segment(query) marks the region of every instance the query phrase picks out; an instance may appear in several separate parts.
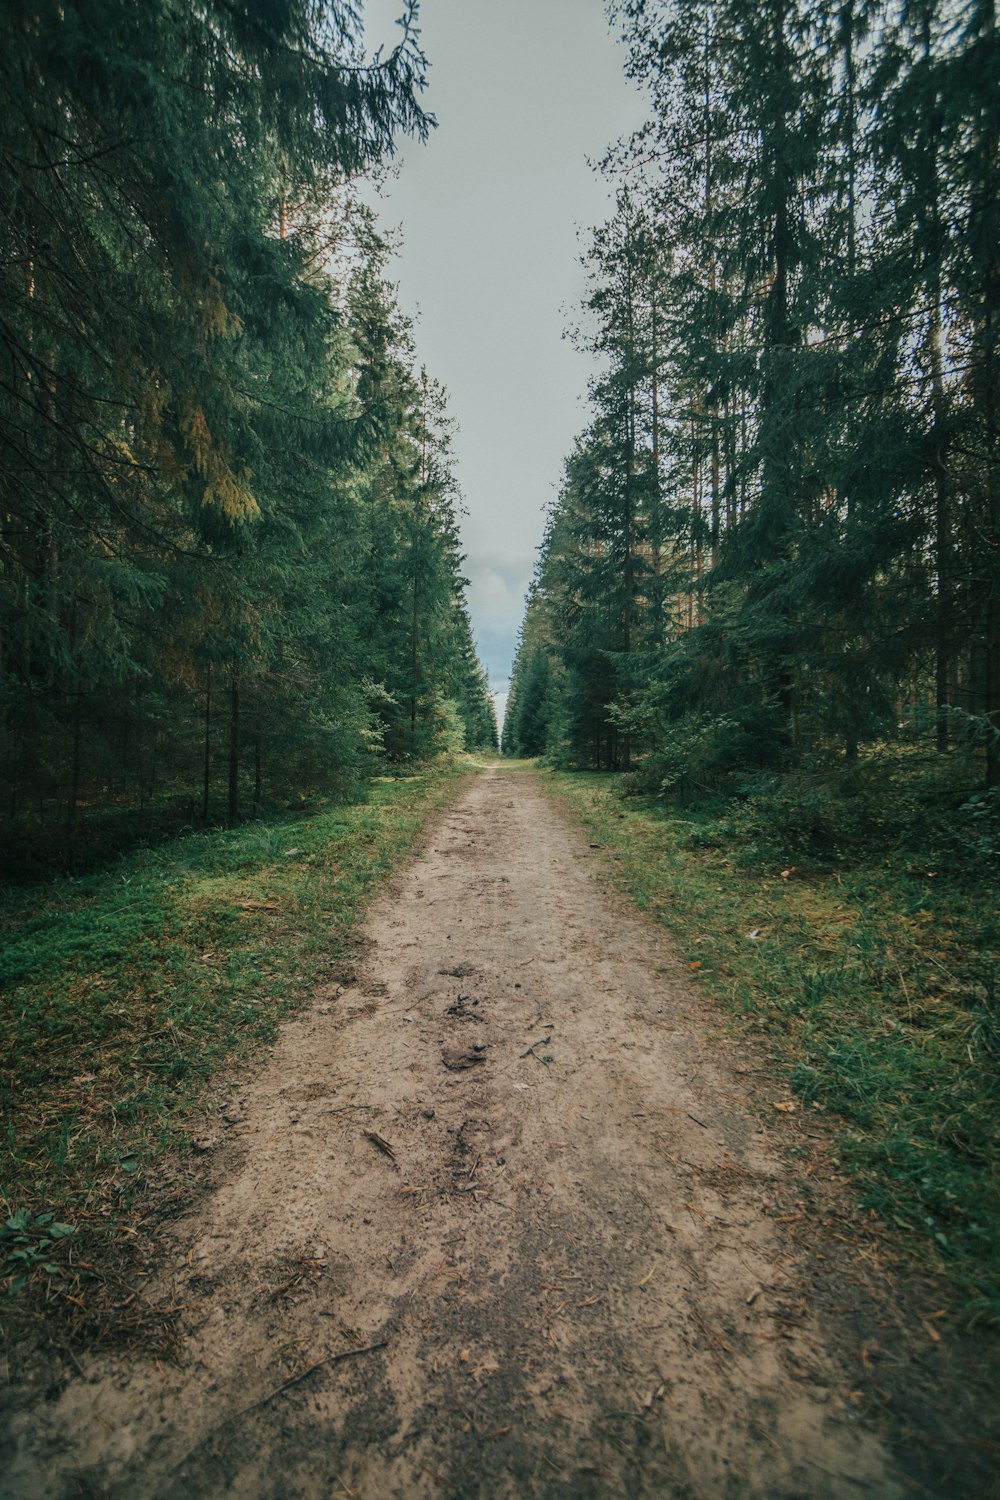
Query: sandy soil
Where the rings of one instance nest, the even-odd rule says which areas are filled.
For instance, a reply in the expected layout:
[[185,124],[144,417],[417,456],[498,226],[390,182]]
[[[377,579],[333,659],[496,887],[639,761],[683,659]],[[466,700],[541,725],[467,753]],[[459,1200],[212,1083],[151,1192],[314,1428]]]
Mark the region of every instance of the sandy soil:
[[471,782],[369,918],[354,983],[329,985],[206,1124],[197,1212],[163,1226],[157,1273],[146,1295],[186,1305],[181,1366],[120,1354],[87,1354],[56,1399],[23,1402],[8,1432],[18,1445],[0,1489],[8,1497],[383,1497],[894,1497],[912,1493],[858,1408],[856,1349],[865,1293],[860,1281],[835,1314],[788,1227],[800,1215],[782,1116],[762,1127],[757,1064],[726,1040],[662,935],[601,888],[599,855],[525,774],[496,769]]

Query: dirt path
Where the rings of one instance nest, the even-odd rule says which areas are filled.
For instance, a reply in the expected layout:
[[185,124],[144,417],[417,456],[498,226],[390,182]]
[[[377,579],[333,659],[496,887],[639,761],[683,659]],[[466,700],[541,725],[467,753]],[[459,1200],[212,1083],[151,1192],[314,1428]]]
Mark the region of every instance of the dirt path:
[[712,1013],[692,991],[663,937],[601,892],[595,854],[526,775],[496,769],[476,779],[436,827],[428,847],[371,915],[357,983],[319,996],[229,1106],[203,1156],[213,1184],[193,1216],[165,1226],[160,1277],[149,1293],[188,1305],[182,1368],[108,1354],[83,1359],[83,1378],[14,1418],[19,1451],[0,1487],[5,1497],[366,1497],[842,1497],[894,1498],[907,1492],[850,1399],[852,1374],[830,1353],[839,1341],[812,1311],[812,1289],[779,1221],[788,1214],[788,1170],[750,1108],[754,1071],[709,1029]]

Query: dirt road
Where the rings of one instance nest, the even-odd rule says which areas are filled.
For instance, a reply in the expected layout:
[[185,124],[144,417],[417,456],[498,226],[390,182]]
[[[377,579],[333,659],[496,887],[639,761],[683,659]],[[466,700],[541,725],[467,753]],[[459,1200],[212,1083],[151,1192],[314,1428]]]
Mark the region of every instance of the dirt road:
[[5,1497],[366,1497],[864,1497],[892,1500],[906,1492],[850,1397],[853,1374],[832,1353],[852,1336],[819,1320],[803,1264],[780,1221],[796,1214],[779,1130],[757,1124],[754,1064],[711,1030],[717,1023],[682,971],[664,938],[602,891],[597,854],[525,774],[493,769],[470,784],[368,920],[355,983],[328,987],[207,1129],[203,1166],[210,1183],[194,1214],[164,1227],[160,1275],[148,1294],[187,1305],[182,1367],[105,1354],[82,1358],[83,1378],[14,1418],[19,1450],[0,1486]]

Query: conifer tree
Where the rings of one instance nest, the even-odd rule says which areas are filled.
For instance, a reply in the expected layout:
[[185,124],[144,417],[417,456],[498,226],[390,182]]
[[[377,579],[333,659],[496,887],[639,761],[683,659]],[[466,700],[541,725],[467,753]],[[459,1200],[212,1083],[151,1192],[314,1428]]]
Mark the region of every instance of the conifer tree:
[[[0,69],[7,107],[0,128],[4,309],[0,337],[0,773],[11,818],[54,805],[72,840],[79,799],[138,798],[140,808],[167,783],[201,815],[237,817],[300,784],[345,785],[381,747],[391,653],[372,625],[371,575],[357,561],[371,537],[388,540],[386,590],[401,586],[414,558],[431,576],[438,645],[420,665],[429,688],[413,701],[419,718],[435,719],[433,676],[458,677],[473,697],[451,492],[417,493],[417,380],[394,346],[394,309],[345,295],[351,266],[378,279],[383,253],[349,183],[388,155],[400,130],[424,134],[430,124],[417,103],[424,67],[409,6],[398,48],[370,64],[360,55],[360,19],[352,4],[156,1],[139,8],[114,0],[34,0],[4,13]],[[384,484],[386,454],[411,473],[409,482]],[[394,382],[406,393],[394,406],[383,391]]]
[[[635,340],[621,340],[621,284],[633,264],[624,242],[603,231],[590,310],[599,312],[609,371],[592,389],[594,421],[571,459],[572,472],[544,548],[530,615],[561,620],[550,651],[549,722],[571,726],[568,753],[593,761],[579,727],[591,723],[647,756],[650,775],[686,743],[703,764],[793,766],[818,755],[856,757],[861,743],[889,735],[932,694],[937,745],[945,750],[956,721],[985,744],[987,782],[998,777],[995,453],[997,122],[995,9],[984,0],[891,7],[879,0],[848,0],[834,11],[811,0],[772,0],[755,10],[723,0],[623,0],[611,8],[629,48],[629,72],[649,89],[649,125],[609,153],[605,166],[634,212],[628,244],[651,247],[641,272],[651,314]],[[636,508],[610,499],[615,445],[651,477]],[[608,516],[638,518],[638,587],[630,548],[612,558]],[[643,620],[647,633],[600,637],[597,599],[606,605],[603,621]],[[524,637],[514,681],[520,693],[530,658]],[[623,441],[622,408],[639,418]],[[610,604],[635,595],[634,611]]]

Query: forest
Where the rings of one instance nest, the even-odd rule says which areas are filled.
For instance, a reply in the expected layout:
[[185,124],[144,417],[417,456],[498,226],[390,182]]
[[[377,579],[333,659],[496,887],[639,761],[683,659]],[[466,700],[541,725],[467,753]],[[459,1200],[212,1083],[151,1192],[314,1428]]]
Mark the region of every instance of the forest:
[[283,807],[316,793],[343,793],[388,765],[497,741],[492,697],[472,640],[458,530],[461,511],[445,392],[421,364],[388,272],[389,250],[359,189],[389,163],[399,138],[423,138],[435,123],[420,104],[425,67],[411,4],[394,50],[365,61],[359,9],[347,3],[193,0],[31,0],[5,12],[0,172],[3,225],[0,412],[0,829],[8,873],[80,868],[95,849]]
[[524,617],[503,735],[508,753],[625,772],[638,789],[663,794],[758,793],[820,835],[850,818],[849,794],[869,784],[877,798],[904,756],[934,777],[971,843],[996,847],[1000,765],[1000,263],[1000,40],[993,1],[767,0],[753,8],[731,0],[618,0],[611,13],[627,46],[628,70],[650,103],[645,127],[610,149],[601,167],[615,190],[614,214],[592,234],[586,255],[589,289],[576,336],[601,362],[590,391],[590,419],[565,462]]
[[[0,12],[0,1124],[6,1151],[0,1190],[0,1500],[159,1496],[723,1497],[893,1500],[995,1494],[1000,1437],[1000,904],[1000,41],[994,0],[403,0],[394,43],[372,52],[360,0],[21,0]],[[591,372],[583,431],[566,424],[531,308],[586,152],[561,117],[613,53],[606,18],[646,118],[598,161],[607,219],[584,232],[571,339]],[[454,385],[468,415],[485,392],[488,429],[461,447],[446,388],[422,359],[379,214],[402,148],[435,140],[432,101],[473,167],[416,178],[433,260],[470,362]],[[497,639],[532,486],[539,412],[562,472],[527,593],[502,732],[477,644]],[[462,531],[471,448],[488,483],[470,485],[468,537],[485,509],[508,533],[486,559]]]

